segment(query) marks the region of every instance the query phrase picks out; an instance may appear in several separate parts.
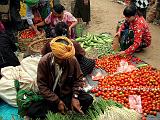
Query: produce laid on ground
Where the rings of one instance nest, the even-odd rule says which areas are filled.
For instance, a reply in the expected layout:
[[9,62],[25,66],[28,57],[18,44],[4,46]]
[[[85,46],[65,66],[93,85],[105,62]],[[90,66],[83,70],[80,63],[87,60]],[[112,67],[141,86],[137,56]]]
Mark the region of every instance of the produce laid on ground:
[[[112,44],[113,38],[110,34],[106,33],[98,34],[100,35],[95,35],[88,33],[89,34],[85,35],[82,37],[77,38],[76,41],[80,43],[81,47],[83,47],[88,55],[91,52],[93,55],[93,57],[95,53],[97,53],[97,57],[101,57],[101,56],[110,54],[114,54],[114,51],[112,49]],[[94,50],[94,54],[93,52]]]
[[46,116],[46,120],[128,120],[129,117],[130,119],[131,120],[141,120],[141,115],[133,110],[128,109],[124,107],[122,105],[111,100],[107,100],[98,99],[97,101],[96,99],[86,112],[86,114],[84,115],[79,114],[71,112],[68,113],[64,115],[62,115],[59,113],[55,113],[49,112]]
[[[117,67],[120,65],[120,61],[123,60],[125,60],[129,65],[134,64],[138,64],[138,63],[143,61],[139,58],[134,57],[130,56],[125,56],[111,55],[107,55],[109,56],[104,56],[100,58],[102,59],[97,59],[96,62],[96,67],[98,67],[104,69],[107,73],[112,74],[116,72],[117,71]],[[141,66],[139,65],[138,65],[139,67]]]
[[[138,58],[131,59],[133,58],[131,56],[123,57],[112,55],[110,55],[97,60],[97,67],[99,67],[105,70],[110,74],[102,79],[99,80],[98,86],[92,89],[91,92],[96,94],[94,95],[98,97],[100,96],[106,100],[111,99],[115,101],[124,105],[125,107],[130,108],[129,100],[129,96],[132,95],[140,96],[141,100],[142,108],[143,115],[146,116],[147,114],[156,115],[160,110],[160,71],[155,69],[148,65],[146,67],[146,64],[138,65],[139,69],[133,70],[130,72],[119,73],[113,74],[117,71],[116,69],[119,65],[119,63],[121,59],[125,59],[128,63],[129,64],[133,64],[134,60],[134,63],[143,62]],[[145,119],[145,118],[146,117],[142,118]]]

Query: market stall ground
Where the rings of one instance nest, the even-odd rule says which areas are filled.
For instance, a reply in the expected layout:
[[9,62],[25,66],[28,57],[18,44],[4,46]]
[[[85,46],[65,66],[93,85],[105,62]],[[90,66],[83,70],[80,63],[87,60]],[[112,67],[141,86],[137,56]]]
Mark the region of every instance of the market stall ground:
[[[116,28],[117,22],[121,19],[123,19],[123,17],[122,13],[125,6],[121,4],[119,4],[115,2],[112,2],[115,0],[101,0],[99,1],[95,0],[91,0],[91,19],[90,26],[88,26],[87,31],[89,31],[91,33],[96,33],[109,32],[113,35],[115,35]],[[140,53],[139,53],[135,55],[139,57],[142,59],[146,62],[150,64],[154,67],[160,69],[160,58],[159,54],[160,50],[159,44],[160,46],[160,26],[152,25],[154,24],[149,24],[151,32],[152,37],[152,41],[151,46],[144,51]]]
[[[88,30],[89,31],[92,33],[110,32],[111,33],[114,35],[116,26],[119,19],[123,18],[122,17],[121,13],[120,12],[122,12],[122,9],[125,6],[120,5],[116,3],[114,3],[110,1],[107,1],[103,0],[98,2],[100,3],[95,3],[97,2],[93,0],[91,4],[93,5],[92,11],[93,11],[92,17],[93,17],[92,21]],[[153,66],[157,68],[160,68],[158,65],[157,67],[157,62],[160,62],[158,61],[157,61],[159,57],[156,52],[157,52],[158,48],[158,46],[159,45],[155,44],[159,42],[155,41],[159,39],[155,39],[154,34],[157,35],[159,35],[152,32],[158,28],[154,27],[156,26],[150,25],[154,41],[153,42],[152,46],[148,49],[143,52],[145,53],[138,53],[138,56],[142,57],[140,58],[142,59]],[[119,9],[121,9],[121,11],[120,11],[113,9],[112,5],[116,6]],[[118,16],[120,17],[118,18],[116,18],[116,14],[119,13],[120,13]],[[107,8],[106,7],[102,7],[102,3],[103,5],[107,5]],[[105,9],[103,8],[108,9],[110,10],[104,10]],[[155,53],[157,56],[154,56]],[[153,59],[156,58],[157,57],[157,59]],[[110,15],[113,14],[112,16]],[[107,20],[106,18],[107,15]],[[110,26],[113,25],[112,27]],[[152,54],[153,56],[150,55]],[[157,116],[159,115],[158,113]],[[96,9],[96,13],[95,11]],[[114,13],[115,11],[115,15]],[[105,27],[104,25],[105,23]],[[153,53],[154,51],[154,55]],[[107,4],[104,4],[105,3]],[[100,6],[97,6],[98,5]],[[102,14],[99,14],[100,13]],[[99,16],[100,15],[102,16]],[[114,20],[116,21],[113,21]],[[102,28],[99,28],[100,27]]]

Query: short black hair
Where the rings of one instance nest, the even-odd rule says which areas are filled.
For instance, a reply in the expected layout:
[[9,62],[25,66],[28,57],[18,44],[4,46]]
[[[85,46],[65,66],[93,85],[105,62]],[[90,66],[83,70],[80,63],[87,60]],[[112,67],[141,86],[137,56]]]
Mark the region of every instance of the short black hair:
[[134,5],[130,5],[128,6],[124,9],[123,14],[125,17],[135,16],[136,14],[136,7]]
[[55,4],[57,5],[54,5],[53,9],[57,14],[61,14],[65,9],[63,5],[59,4]]
[[64,22],[60,22],[56,24],[55,28],[55,32],[56,36],[64,36],[69,37],[69,26]]

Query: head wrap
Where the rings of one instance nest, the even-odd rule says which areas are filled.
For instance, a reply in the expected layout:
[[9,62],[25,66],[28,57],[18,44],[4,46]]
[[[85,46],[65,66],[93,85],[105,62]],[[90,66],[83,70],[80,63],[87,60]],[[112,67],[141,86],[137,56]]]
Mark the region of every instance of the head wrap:
[[[60,59],[67,59],[72,58],[75,54],[75,49],[72,42],[71,41],[71,40],[66,37],[62,36],[58,36],[58,37],[53,38],[51,42],[50,41],[50,46],[52,51],[55,56],[56,57]],[[62,40],[66,42],[67,43],[69,44],[66,44],[60,41],[61,40]]]

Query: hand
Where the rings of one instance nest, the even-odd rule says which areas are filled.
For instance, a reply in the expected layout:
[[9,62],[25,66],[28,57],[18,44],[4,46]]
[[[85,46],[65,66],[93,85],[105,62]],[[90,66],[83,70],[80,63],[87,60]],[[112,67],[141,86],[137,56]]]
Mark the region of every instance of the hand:
[[29,29],[33,29],[30,25],[29,28]]
[[115,34],[116,35],[114,36],[119,38],[120,36],[120,32],[118,32]]
[[58,105],[58,111],[59,109],[60,113],[65,114],[65,112],[67,109],[67,108],[64,103],[64,102],[60,100],[59,104]]
[[117,55],[124,56],[126,55],[125,51],[119,51],[121,52],[117,53]]
[[81,109],[80,103],[78,99],[74,98],[72,98],[71,106],[72,110],[75,110],[83,115],[84,113]]
[[37,30],[36,29],[36,34],[39,35],[41,35],[41,33]]

